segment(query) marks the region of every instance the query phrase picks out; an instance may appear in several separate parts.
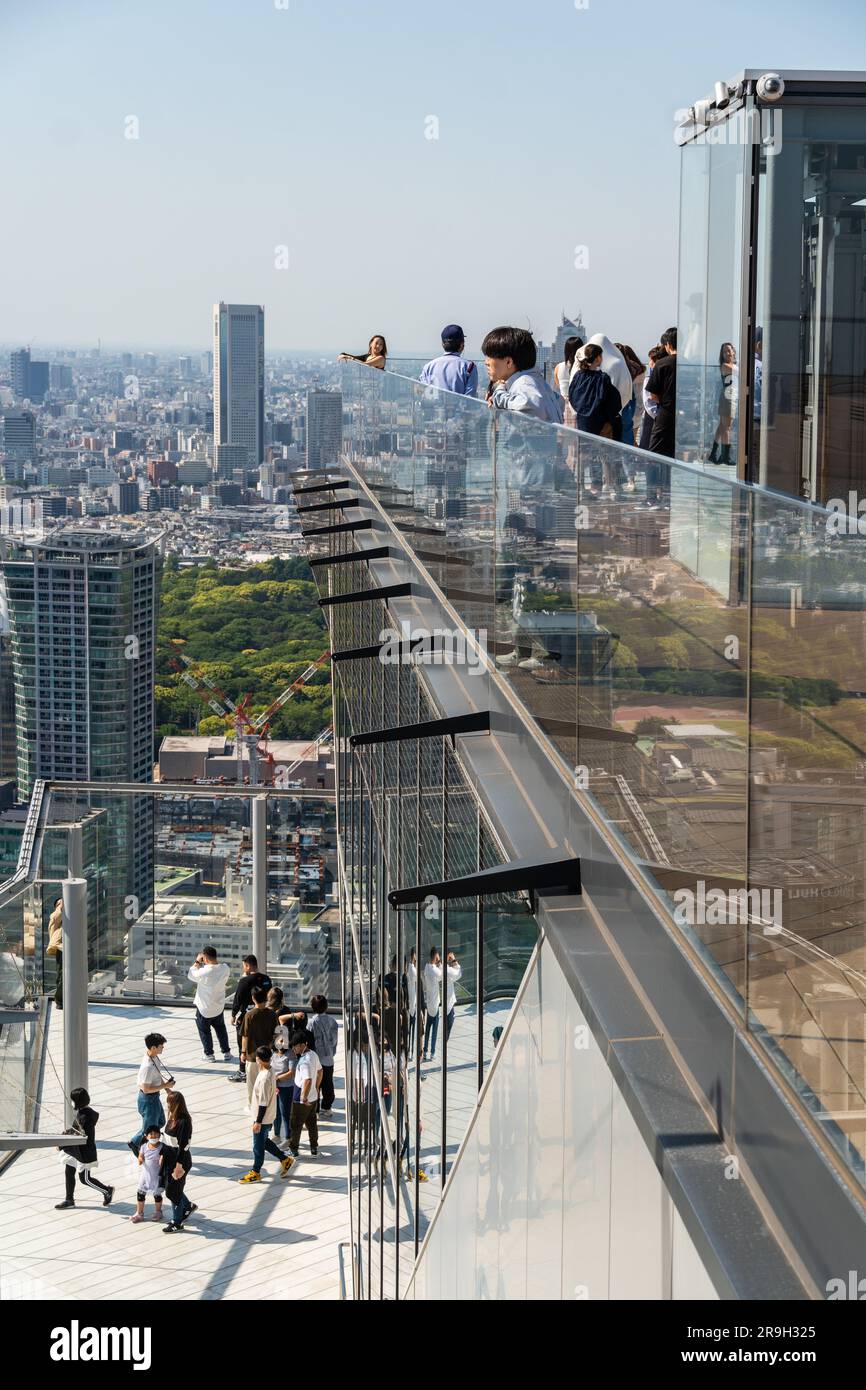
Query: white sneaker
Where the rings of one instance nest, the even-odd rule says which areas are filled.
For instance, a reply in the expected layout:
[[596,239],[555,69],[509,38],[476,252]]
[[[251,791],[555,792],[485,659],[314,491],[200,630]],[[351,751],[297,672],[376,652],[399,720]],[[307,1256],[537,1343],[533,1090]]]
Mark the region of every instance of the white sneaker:
[[515,648],[510,653],[500,654],[495,657],[496,664],[504,667],[508,667],[518,663],[519,657],[519,651]]
[[216,1060],[215,1054],[202,1053],[202,1060],[208,1062],[214,1063]]
[[540,659],[534,656],[530,656],[529,658],[519,661],[518,665],[519,669],[533,671],[542,667],[543,663]]
[[224,1053],[221,1060],[225,1063],[233,1063],[235,1060],[231,1053]]

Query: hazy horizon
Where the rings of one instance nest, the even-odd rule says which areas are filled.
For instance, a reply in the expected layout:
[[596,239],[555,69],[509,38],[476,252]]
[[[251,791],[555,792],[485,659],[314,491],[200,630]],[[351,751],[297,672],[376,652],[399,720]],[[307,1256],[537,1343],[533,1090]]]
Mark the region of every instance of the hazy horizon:
[[94,346],[100,337],[106,350],[209,350],[213,302],[264,303],[267,353],[360,351],[373,333],[383,332],[395,357],[433,351],[444,322],[460,321],[474,357],[488,328],[510,321],[550,342],[563,311],[643,352],[675,318],[679,161],[673,114],[763,55],[773,68],[847,68],[852,38],[866,26],[855,0],[825,0],[819,26],[808,0],[761,7],[733,0],[720,10],[677,0],[654,12],[639,0],[544,0],[530,10],[516,0],[441,0],[434,13],[384,0],[242,4],[237,0],[154,0],[145,12],[135,6],[7,0],[0,22],[4,130],[7,207],[0,242],[6,277],[1,335],[16,345]]

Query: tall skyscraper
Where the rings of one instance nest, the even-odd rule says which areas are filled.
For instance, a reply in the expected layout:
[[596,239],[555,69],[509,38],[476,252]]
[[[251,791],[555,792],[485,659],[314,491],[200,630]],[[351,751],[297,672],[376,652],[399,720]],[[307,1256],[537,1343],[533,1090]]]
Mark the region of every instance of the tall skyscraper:
[[221,302],[214,307],[214,445],[232,444],[246,447],[248,466],[257,468],[264,460],[264,308],[257,305],[226,304]]
[[[0,575],[9,619],[15,692],[18,796],[27,799],[37,778],[114,783],[151,782],[153,765],[155,636],[160,562],[153,540],[130,540],[117,534],[74,528],[32,543],[10,537],[0,541]],[[114,899],[133,893],[142,910],[152,901],[153,881],[152,814],[146,797],[102,798],[94,794],[94,806],[106,807],[118,880]],[[117,926],[122,935],[126,925],[122,916]]]
[[342,446],[342,393],[338,391],[312,389],[307,391],[306,428],[306,464],[309,469],[329,468],[339,460]]
[[27,396],[27,389],[30,360],[30,349],[24,348],[11,352],[10,357],[10,370],[12,390],[16,397],[23,398]]
[[29,347],[11,352],[10,357],[10,372],[13,392],[16,397],[41,402],[47,392],[49,384],[49,364],[45,361],[32,361]]

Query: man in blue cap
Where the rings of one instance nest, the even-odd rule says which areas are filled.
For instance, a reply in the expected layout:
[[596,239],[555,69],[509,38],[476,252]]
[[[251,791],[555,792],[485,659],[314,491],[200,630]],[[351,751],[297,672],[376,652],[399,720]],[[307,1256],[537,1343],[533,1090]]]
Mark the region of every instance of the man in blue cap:
[[458,324],[448,324],[441,334],[443,354],[428,362],[421,371],[420,379],[422,383],[463,395],[475,397],[477,393],[478,379],[477,365],[461,356],[465,343],[465,334]]

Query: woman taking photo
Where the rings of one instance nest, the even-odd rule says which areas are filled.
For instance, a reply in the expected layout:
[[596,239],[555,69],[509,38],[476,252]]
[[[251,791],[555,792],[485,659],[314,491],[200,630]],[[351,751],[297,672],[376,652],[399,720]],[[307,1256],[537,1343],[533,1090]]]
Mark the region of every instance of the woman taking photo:
[[387,346],[385,338],[381,335],[374,335],[370,340],[367,353],[358,355],[342,353],[338,357],[338,361],[357,361],[381,370],[385,369],[387,358]]
[[173,1091],[167,1095],[168,1120],[162,1134],[164,1153],[164,1179],[165,1195],[172,1204],[172,1220],[163,1229],[165,1233],[181,1231],[185,1221],[197,1208],[197,1204],[191,1203],[185,1192],[185,1182],[192,1163],[190,1147],[192,1132],[192,1122],[183,1094]]

